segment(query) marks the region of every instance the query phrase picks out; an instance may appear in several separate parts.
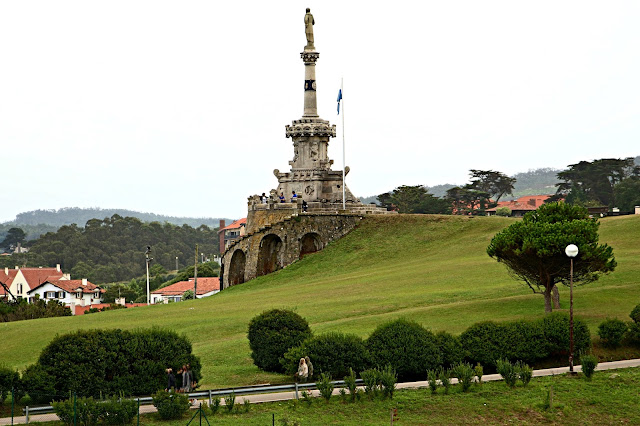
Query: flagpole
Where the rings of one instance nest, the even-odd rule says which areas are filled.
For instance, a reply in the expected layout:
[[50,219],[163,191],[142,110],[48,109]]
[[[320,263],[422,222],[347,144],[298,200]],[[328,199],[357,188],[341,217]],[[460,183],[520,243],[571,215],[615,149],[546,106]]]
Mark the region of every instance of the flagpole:
[[[344,118],[344,98],[341,99],[342,105],[342,124],[343,158],[343,166],[342,170],[343,174],[342,179],[343,210],[346,210],[346,203],[345,196],[346,198],[345,180],[346,158],[345,151],[346,153],[345,146],[345,141]],[[341,78],[341,93],[343,90],[343,78]]]

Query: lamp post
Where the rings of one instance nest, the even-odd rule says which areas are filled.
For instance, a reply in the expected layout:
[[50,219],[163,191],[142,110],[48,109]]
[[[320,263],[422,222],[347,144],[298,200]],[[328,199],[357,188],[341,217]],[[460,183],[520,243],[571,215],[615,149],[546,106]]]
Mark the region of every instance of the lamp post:
[[147,301],[147,305],[150,305],[150,294],[149,265],[153,258],[150,258],[151,248],[151,246],[147,246],[147,249],[145,253],[146,261],[146,281]]
[[570,348],[569,362],[570,374],[574,374],[574,339],[573,312],[573,260],[577,255],[579,251],[577,245],[571,244],[566,247],[565,251],[566,255],[570,258],[570,325],[569,323],[570,331]]

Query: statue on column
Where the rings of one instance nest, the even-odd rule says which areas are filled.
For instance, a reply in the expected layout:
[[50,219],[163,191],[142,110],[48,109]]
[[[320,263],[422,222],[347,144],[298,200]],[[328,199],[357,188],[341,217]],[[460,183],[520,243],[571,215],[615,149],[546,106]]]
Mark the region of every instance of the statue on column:
[[305,48],[314,49],[314,43],[313,26],[315,23],[313,16],[310,12],[310,8],[306,8],[306,13],[304,18],[305,26],[305,33],[307,41],[307,44]]

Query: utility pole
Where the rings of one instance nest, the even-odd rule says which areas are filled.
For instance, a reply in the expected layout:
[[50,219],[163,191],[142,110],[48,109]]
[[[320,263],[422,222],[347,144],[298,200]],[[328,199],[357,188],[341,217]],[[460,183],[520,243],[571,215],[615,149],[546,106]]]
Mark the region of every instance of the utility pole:
[[150,303],[150,293],[149,272],[149,265],[153,258],[150,258],[151,246],[147,246],[147,249],[145,253],[146,259],[146,279],[147,301],[147,305],[151,304]]
[[197,291],[197,274],[198,254],[198,244],[196,244],[195,257],[194,276],[194,300],[196,299]]

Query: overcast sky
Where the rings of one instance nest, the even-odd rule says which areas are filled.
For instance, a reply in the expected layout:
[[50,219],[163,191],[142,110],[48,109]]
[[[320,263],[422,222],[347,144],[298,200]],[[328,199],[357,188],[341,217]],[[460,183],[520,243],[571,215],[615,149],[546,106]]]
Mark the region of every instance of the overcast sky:
[[[246,215],[246,197],[278,186],[272,169],[288,170],[293,155],[292,140],[285,138],[285,125],[302,116],[304,67],[299,55],[306,43],[303,19],[307,5],[315,16],[315,46],[321,54],[316,69],[319,116],[341,126],[335,105],[340,79],[344,78],[347,165],[352,167],[347,182],[354,195],[369,197],[405,184],[467,183],[469,169],[492,169],[511,174],[541,167],[563,168],[580,160],[640,155],[640,1],[398,1],[381,3],[346,1],[117,1],[7,0],[0,2],[0,130],[2,175],[0,221],[12,220],[21,211],[67,207],[125,208],[168,215],[241,218]],[[329,154],[336,170],[342,167],[341,136],[330,142]]]

